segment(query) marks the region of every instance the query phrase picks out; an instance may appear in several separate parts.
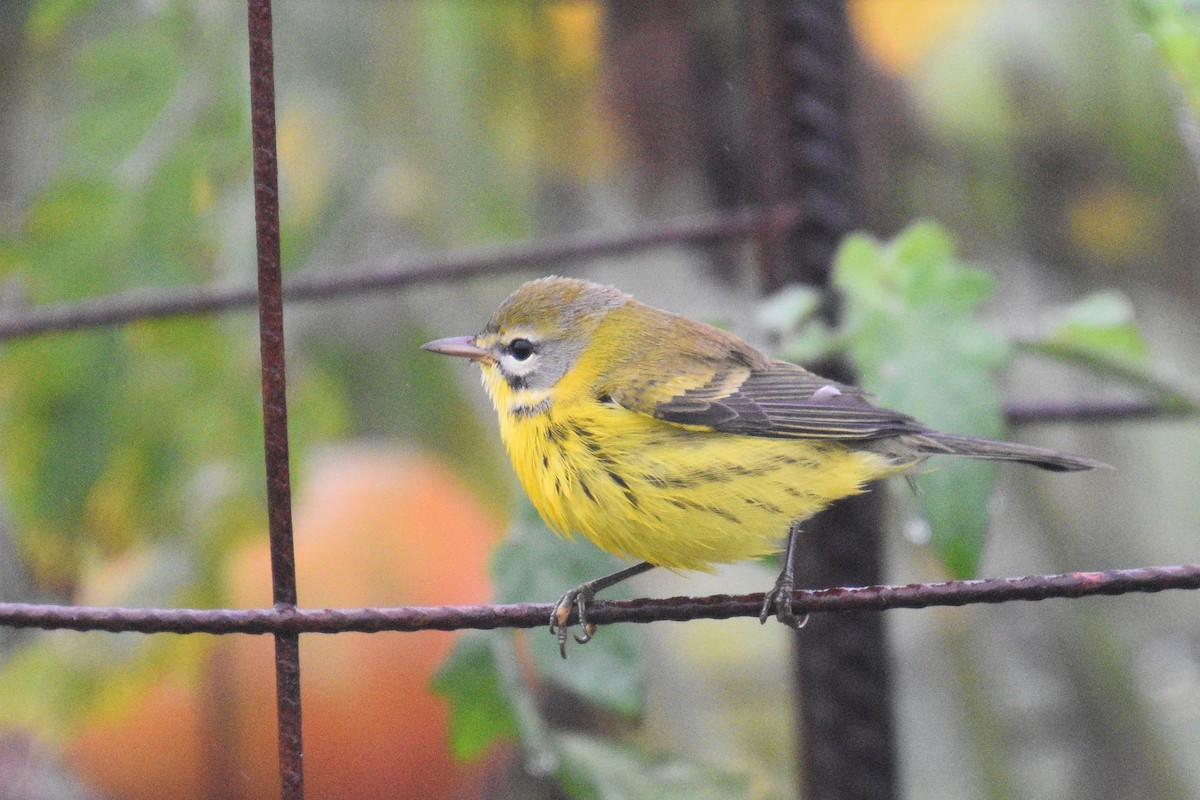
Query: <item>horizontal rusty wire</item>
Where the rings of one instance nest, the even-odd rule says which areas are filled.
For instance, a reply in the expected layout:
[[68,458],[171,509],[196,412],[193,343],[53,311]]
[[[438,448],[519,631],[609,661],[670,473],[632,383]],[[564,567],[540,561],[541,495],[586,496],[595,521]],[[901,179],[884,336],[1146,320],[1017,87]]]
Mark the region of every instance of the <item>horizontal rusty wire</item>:
[[1006,421],[1011,425],[1063,422],[1080,423],[1097,423],[1195,415],[1195,410],[1182,403],[1174,402],[1167,403],[1153,399],[1129,400],[1050,401],[1040,402],[1009,402],[1004,409]]
[[[357,265],[329,274],[297,274],[287,278],[283,298],[289,301],[315,300],[470,277],[490,273],[550,267],[587,259],[622,255],[659,247],[707,243],[750,236],[762,228],[785,228],[796,225],[799,215],[794,207],[765,208],[746,207],[676,218],[643,231],[611,233],[581,233],[442,255],[411,262],[383,261]],[[256,286],[201,286],[135,290],[73,302],[33,307],[11,307],[0,310],[0,340],[125,324],[137,321],[253,308],[257,301]]]
[[[553,604],[525,604],[422,607],[319,609],[146,609],[6,603],[0,604],[0,626],[88,631],[192,634],[289,634],[442,630],[514,628],[536,628],[547,624]],[[1200,564],[1019,577],[795,591],[793,605],[798,614],[921,608],[1155,592],[1172,589],[1200,589]],[[623,601],[597,601],[589,607],[589,620],[598,624],[757,617],[763,601],[763,593]]]

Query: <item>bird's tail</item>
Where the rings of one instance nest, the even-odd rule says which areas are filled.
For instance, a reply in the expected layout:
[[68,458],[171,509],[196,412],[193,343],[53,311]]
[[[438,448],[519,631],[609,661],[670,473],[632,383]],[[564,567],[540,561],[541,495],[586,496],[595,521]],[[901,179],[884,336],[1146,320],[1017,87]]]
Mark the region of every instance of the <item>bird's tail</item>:
[[1100,461],[1028,445],[946,434],[931,431],[910,437],[912,443],[922,455],[950,455],[987,460],[1019,462],[1052,471],[1079,471],[1112,467]]

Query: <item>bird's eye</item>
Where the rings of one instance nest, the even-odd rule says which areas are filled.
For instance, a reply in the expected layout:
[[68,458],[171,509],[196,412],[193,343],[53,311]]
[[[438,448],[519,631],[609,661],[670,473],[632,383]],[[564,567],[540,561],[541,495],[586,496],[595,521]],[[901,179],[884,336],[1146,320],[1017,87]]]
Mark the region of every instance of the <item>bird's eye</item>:
[[510,353],[516,360],[521,361],[527,360],[534,352],[534,345],[527,339],[519,338],[514,340],[510,343],[508,348]]

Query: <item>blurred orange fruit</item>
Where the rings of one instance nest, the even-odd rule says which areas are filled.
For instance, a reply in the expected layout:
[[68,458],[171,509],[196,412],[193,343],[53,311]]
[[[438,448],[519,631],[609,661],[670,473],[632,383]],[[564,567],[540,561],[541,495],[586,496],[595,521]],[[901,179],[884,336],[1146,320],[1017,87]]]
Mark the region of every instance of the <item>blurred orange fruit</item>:
[[[296,555],[300,601],[306,607],[335,607],[486,603],[491,593],[486,573],[487,553],[501,531],[500,521],[486,513],[448,469],[423,457],[360,449],[332,451],[312,466],[295,517]],[[451,633],[305,635],[300,641],[306,788],[310,796],[368,798],[420,797],[432,800],[461,796],[480,771],[453,764],[447,743],[447,709],[429,689],[429,679],[452,645]],[[128,707],[84,725],[69,747],[69,760],[86,780],[112,800],[278,797],[278,779],[272,637],[231,636],[220,639],[210,656],[203,686],[161,681]],[[232,557],[228,590],[234,606],[270,606],[270,561],[264,542]]]

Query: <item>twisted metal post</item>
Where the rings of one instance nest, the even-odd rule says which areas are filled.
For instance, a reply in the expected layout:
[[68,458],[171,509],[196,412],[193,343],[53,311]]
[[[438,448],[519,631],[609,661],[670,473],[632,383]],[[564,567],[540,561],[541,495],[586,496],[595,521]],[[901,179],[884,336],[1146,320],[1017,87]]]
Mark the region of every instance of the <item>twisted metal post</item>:
[[[767,198],[798,203],[801,217],[793,231],[766,246],[763,281],[767,290],[792,281],[828,287],[833,256],[842,238],[856,226],[855,177],[848,111],[851,76],[855,67],[855,54],[844,0],[766,0],[769,62],[775,71],[767,85],[777,136],[767,154],[776,161]],[[816,800],[859,798],[887,800],[898,795],[890,662],[883,618],[876,614],[815,615],[795,639],[795,677],[799,699],[799,759],[802,796]],[[796,561],[797,586],[817,588],[877,584],[882,578],[882,514],[878,493],[844,500],[805,524]],[[854,377],[843,363],[820,365],[822,373],[850,383]],[[829,323],[837,316],[837,299],[830,291],[822,311]]]

